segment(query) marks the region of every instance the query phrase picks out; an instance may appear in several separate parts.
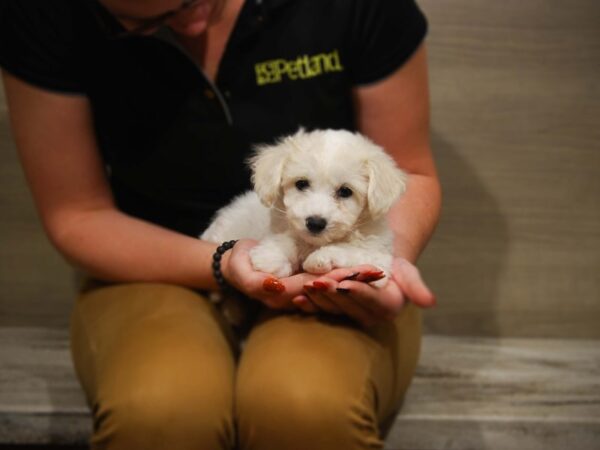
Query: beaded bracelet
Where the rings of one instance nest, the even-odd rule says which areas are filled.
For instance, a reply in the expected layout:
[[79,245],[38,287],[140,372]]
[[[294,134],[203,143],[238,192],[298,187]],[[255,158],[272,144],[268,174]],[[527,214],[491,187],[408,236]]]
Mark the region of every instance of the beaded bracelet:
[[238,240],[230,240],[222,243],[216,250],[213,255],[213,259],[212,266],[213,275],[217,283],[222,290],[226,289],[228,286],[222,274],[221,269],[221,260],[224,253],[232,248]]

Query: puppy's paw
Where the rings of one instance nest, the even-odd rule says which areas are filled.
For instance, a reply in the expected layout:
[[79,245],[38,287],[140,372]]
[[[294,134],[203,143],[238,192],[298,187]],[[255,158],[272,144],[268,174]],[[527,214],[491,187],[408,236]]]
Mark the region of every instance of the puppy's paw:
[[304,271],[315,274],[323,274],[328,272],[332,270],[336,267],[334,261],[334,255],[324,247],[311,253],[304,261],[302,266]]
[[275,247],[268,245],[260,245],[260,244],[250,250],[250,256],[252,264],[255,270],[263,272],[269,273],[279,278],[288,277],[294,273],[294,268],[292,264],[283,252],[278,251]]

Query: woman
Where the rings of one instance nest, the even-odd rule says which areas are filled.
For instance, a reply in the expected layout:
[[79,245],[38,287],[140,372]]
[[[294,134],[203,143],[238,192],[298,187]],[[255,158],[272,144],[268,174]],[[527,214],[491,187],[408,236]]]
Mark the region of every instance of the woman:
[[[46,232],[58,251],[91,278],[75,304],[72,320],[72,350],[75,366],[94,416],[93,448],[151,449],[155,448],[342,449],[381,448],[380,428],[396,412],[416,365],[420,336],[418,306],[431,306],[435,301],[413,265],[433,231],[439,213],[440,191],[429,143],[428,87],[424,38],[427,23],[412,0],[246,0],[56,0],[52,2],[5,0],[0,8],[0,60],[15,141]],[[388,150],[409,176],[408,192],[388,215],[395,234],[394,278],[382,290],[344,277],[361,267],[334,271],[319,278],[303,273],[281,280],[284,292],[264,291],[265,274],[253,272],[247,255],[253,241],[242,240],[222,256],[220,269],[227,284],[265,306],[248,335],[240,357],[235,333],[200,292],[219,288],[210,268],[217,245],[196,239],[216,209],[250,185],[243,162],[252,143],[267,142],[300,127],[357,129]],[[325,292],[307,292],[304,286],[316,279],[328,285]]]

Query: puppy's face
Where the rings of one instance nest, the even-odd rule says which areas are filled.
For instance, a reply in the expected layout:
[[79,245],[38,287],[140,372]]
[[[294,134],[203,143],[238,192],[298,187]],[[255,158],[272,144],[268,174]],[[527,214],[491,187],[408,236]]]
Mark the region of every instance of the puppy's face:
[[289,229],[302,240],[314,246],[321,246],[328,243],[342,240],[362,224],[384,215],[393,203],[404,190],[405,184],[404,174],[396,167],[394,162],[383,150],[361,135],[339,130],[320,130],[309,132],[301,131],[275,145],[259,147],[256,154],[250,161],[253,172],[254,189],[264,204],[275,209],[285,216]]
[[281,201],[289,226],[299,238],[315,246],[321,246],[327,243],[341,240],[356,228],[367,204],[368,174],[359,160],[350,158],[343,158],[335,148],[330,147],[326,149],[314,149],[309,153],[300,152],[290,155],[283,169],[281,180]]

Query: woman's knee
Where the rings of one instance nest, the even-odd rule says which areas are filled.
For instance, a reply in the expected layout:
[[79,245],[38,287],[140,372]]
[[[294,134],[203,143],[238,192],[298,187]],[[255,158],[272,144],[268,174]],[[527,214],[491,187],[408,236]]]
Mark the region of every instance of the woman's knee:
[[240,363],[236,384],[236,412],[240,441],[243,449],[349,449],[381,448],[381,443],[378,434],[376,388],[372,380],[375,355],[369,339],[350,327],[317,319],[292,316],[282,316],[258,325],[249,338]]
[[74,361],[93,410],[95,424],[92,448],[125,449],[182,449],[229,448],[233,441],[232,411],[235,363],[233,352],[218,320],[209,304],[195,293],[181,288],[164,285],[137,284],[111,287],[86,294],[74,315],[72,340]]
[[184,383],[179,385],[170,383],[149,383],[143,380],[137,385],[113,395],[108,394],[99,399],[94,408],[94,426],[95,432],[91,442],[93,449],[179,449],[231,449],[234,439],[231,391],[203,385],[199,376],[197,387],[192,389]]
[[238,382],[236,402],[236,414],[238,423],[239,437],[242,449],[270,449],[277,448],[282,450],[297,449],[326,450],[349,449],[380,449],[382,445],[379,435],[374,403],[375,397],[374,391],[368,383],[354,395],[348,395],[347,389],[337,389],[327,384],[311,384],[291,382],[284,377],[262,381],[261,386],[253,386],[251,382]]

